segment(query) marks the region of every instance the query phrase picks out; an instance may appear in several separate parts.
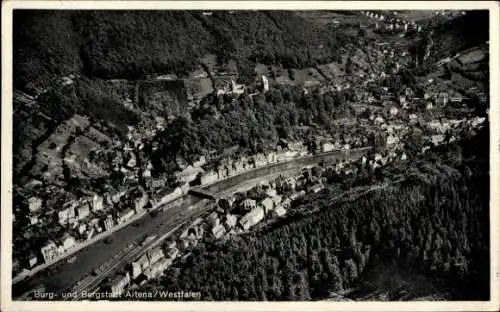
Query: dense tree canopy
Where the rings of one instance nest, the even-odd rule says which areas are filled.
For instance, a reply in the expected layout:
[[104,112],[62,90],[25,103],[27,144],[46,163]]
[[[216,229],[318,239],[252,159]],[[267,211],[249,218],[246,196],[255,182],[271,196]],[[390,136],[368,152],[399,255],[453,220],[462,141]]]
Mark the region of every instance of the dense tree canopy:
[[280,63],[287,67],[306,67],[339,59],[338,50],[349,38],[343,35],[310,23],[292,12],[277,11],[239,12],[214,12],[210,17],[195,11],[71,11],[46,12],[21,10],[14,12],[14,25],[15,85],[20,88],[28,89],[48,81],[51,77],[79,73],[89,76],[105,78],[137,78],[151,73],[168,72],[186,73],[199,63],[199,58],[211,53],[217,55],[220,61],[236,60],[243,80],[253,79],[255,62],[270,64]]

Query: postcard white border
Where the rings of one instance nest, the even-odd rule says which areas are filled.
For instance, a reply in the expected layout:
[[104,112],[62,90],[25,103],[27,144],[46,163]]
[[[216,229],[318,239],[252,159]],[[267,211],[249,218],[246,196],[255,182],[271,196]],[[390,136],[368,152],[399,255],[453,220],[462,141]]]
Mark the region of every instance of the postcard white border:
[[[499,101],[499,3],[494,1],[313,1],[132,1],[4,1],[2,5],[2,101],[1,162],[2,166],[1,187],[1,282],[0,310],[5,311],[153,311],[316,311],[494,311],[499,311],[500,278],[499,251],[499,176],[499,132],[500,128]],[[164,10],[208,9],[213,10],[257,10],[268,9],[291,10],[346,9],[358,10],[381,9],[404,9],[427,10],[452,9],[460,10],[487,9],[490,13],[490,144],[490,186],[491,190],[490,207],[491,267],[491,300],[483,302],[460,301],[450,302],[273,302],[198,302],[194,303],[172,302],[129,302],[125,304],[117,302],[20,302],[11,300],[11,266],[12,216],[11,212],[12,196],[12,9],[72,9],[93,10],[97,9],[114,10],[118,9],[135,10],[153,9]]]

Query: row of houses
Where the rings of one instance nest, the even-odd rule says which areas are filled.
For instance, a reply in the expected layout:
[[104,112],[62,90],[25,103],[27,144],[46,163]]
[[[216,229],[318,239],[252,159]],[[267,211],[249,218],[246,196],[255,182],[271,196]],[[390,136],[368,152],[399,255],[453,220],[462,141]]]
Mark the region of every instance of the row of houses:
[[198,178],[201,185],[208,185],[224,179],[230,177],[242,174],[251,170],[261,168],[273,164],[293,160],[293,159],[307,155],[307,148],[301,143],[289,143],[284,150],[281,146],[277,147],[277,151],[273,151],[266,153],[261,153],[251,156],[243,156],[236,160],[228,159],[224,159],[216,169],[212,170],[204,171],[201,169],[192,174],[190,180],[183,179],[184,182],[193,181]]
[[[396,29],[400,29],[404,31],[408,31],[408,29],[414,29],[418,31],[422,31],[422,26],[413,21],[409,21],[392,15],[387,15],[382,12],[361,11],[361,13],[369,17],[380,21],[380,25],[385,24],[386,27],[391,30]],[[379,23],[377,23],[375,28],[380,28]]]
[[[56,242],[51,239],[45,246],[40,249],[40,253],[44,261],[48,262],[72,249],[76,245],[76,241],[74,237],[70,235],[66,235]],[[39,261],[35,260],[35,255],[31,255],[31,258],[29,259],[30,265],[35,264]]]
[[[129,208],[117,213],[104,208],[104,197],[96,194],[90,198],[67,202],[61,210],[57,212],[57,219],[59,224],[65,228],[65,232],[60,240],[61,244],[56,244],[53,240],[49,240],[45,245],[40,248],[40,254],[44,262],[48,262],[63,254],[80,242],[91,239],[97,233],[109,231],[118,224],[126,222],[132,218],[137,213],[141,213],[148,202],[148,196],[143,189],[132,189],[127,192],[121,192],[110,197],[110,202],[119,201],[126,197],[127,202],[130,202],[133,208]],[[36,210],[41,209],[41,198],[33,197],[28,200],[30,206],[30,210]],[[35,260],[29,259],[30,268]]]
[[148,281],[160,277],[173,264],[175,260],[181,256],[181,253],[196,245],[203,236],[205,230],[200,225],[202,219],[197,219],[193,224],[182,232],[179,236],[177,240],[168,239],[166,243],[161,247],[155,247],[149,250],[131,263],[125,273],[121,274],[117,274],[111,282],[107,284],[105,288],[112,292],[114,297],[118,297],[127,289],[133,289],[143,285]]

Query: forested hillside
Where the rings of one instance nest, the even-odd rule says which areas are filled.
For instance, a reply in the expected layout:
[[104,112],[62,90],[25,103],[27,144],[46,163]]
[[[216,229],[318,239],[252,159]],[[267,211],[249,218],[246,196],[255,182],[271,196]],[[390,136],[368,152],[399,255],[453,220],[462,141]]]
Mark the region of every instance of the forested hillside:
[[[444,150],[436,150],[428,157],[390,171],[408,172],[407,179],[358,197],[339,201],[331,200],[333,194],[325,194],[324,198],[305,204],[323,207],[321,212],[292,219],[268,231],[254,233],[244,238],[227,241],[216,247],[204,245],[195,249],[191,258],[178,269],[170,270],[164,279],[154,286],[174,291],[178,289],[201,291],[205,300],[305,300],[326,298],[329,292],[343,292],[355,299],[363,292],[378,291],[384,288],[377,284],[373,290],[369,286],[380,276],[390,280],[396,270],[411,280],[412,275],[425,276],[425,280],[442,287],[438,292],[451,289],[445,300],[487,300],[489,292],[487,280],[489,275],[489,247],[488,128],[479,135]],[[406,285],[414,291],[410,294],[402,287],[396,287],[382,300],[415,299],[437,292],[423,284],[418,287]],[[414,284],[422,282],[421,278],[410,282]]]
[[427,47],[431,48],[429,57],[429,61],[435,61],[455,54],[460,51],[473,47],[486,42],[489,37],[489,12],[486,10],[478,10],[474,11],[469,11],[464,15],[451,20],[439,21],[429,20],[430,31],[422,35],[422,40],[420,40],[415,48],[421,59],[424,55]]
[[303,96],[301,88],[288,86],[281,87],[260,95],[252,97],[245,95],[237,99],[230,97],[209,97],[204,106],[193,111],[190,119],[182,118],[176,119],[171,126],[171,130],[162,134],[160,138],[160,148],[152,154],[159,168],[165,159],[174,160],[177,155],[181,155],[187,159],[191,158],[195,155],[204,154],[210,150],[220,151],[235,146],[239,146],[240,151],[254,153],[261,152],[277,144],[279,138],[288,139],[298,139],[305,134],[298,130],[299,125],[310,125],[314,123],[328,129],[332,128],[333,120],[353,114],[347,103],[346,99],[353,99],[353,92],[329,92],[322,94],[317,91]]
[[263,11],[253,12],[215,12],[211,15],[204,15],[200,12],[178,11],[116,11],[112,12],[94,11],[89,12],[59,11],[55,13],[19,10],[14,12],[14,26],[15,86],[28,90],[46,82],[52,77],[77,73],[104,78],[136,78],[153,72],[171,72],[184,73],[192,69],[201,57],[208,53],[213,53],[223,60],[231,58],[236,60],[243,75],[253,75],[255,60],[264,63],[282,63],[286,66],[303,67],[339,59],[338,51],[348,39],[325,28],[308,22],[292,12]]

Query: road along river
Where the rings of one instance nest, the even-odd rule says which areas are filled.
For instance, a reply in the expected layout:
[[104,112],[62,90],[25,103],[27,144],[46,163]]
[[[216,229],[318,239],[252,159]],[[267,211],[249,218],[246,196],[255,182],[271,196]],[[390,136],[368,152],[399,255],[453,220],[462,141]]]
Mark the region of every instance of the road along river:
[[[188,208],[202,200],[188,194],[179,203],[164,210],[158,209],[156,215],[146,214],[143,218],[128,225],[109,235],[109,239],[96,242],[75,253],[76,258],[73,262],[61,261],[46,269],[12,286],[12,296],[14,300],[22,300],[20,296],[31,289],[43,286],[44,291],[58,293],[69,289],[79,281],[87,277],[97,268],[107,261],[119,261],[115,256],[127,248],[131,244],[139,244],[148,235],[160,235],[168,232],[181,222],[186,220],[190,214],[194,215],[200,211]],[[244,184],[251,180],[257,181],[260,177],[274,176],[282,172],[289,172],[324,161],[331,161],[347,158],[344,151],[335,151],[275,164],[258,169],[217,182],[204,188],[216,194],[223,194]],[[367,153],[369,149],[349,151],[350,159],[356,159]]]

